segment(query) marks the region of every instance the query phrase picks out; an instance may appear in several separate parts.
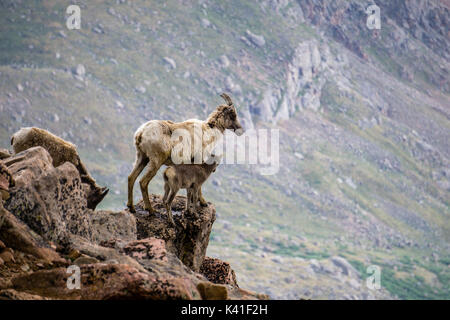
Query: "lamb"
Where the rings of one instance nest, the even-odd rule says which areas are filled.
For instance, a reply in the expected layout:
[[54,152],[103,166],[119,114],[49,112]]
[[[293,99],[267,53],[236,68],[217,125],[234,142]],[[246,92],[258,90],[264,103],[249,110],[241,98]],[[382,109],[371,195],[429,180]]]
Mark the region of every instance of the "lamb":
[[[163,164],[170,166],[174,164],[172,161],[172,152],[176,145],[172,140],[172,134],[179,129],[184,129],[194,138],[198,138],[194,128],[198,127],[202,128],[200,134],[209,136],[208,140],[201,137],[202,142],[202,150],[213,147],[224,133],[226,129],[233,130],[235,134],[242,135],[244,131],[237,117],[237,112],[231,99],[226,93],[220,95],[228,104],[218,106],[217,109],[210,114],[206,121],[193,119],[177,123],[171,121],[159,120],[152,120],[140,126],[135,133],[136,160],[133,169],[128,178],[128,200],[127,205],[131,213],[135,211],[133,200],[133,189],[135,181],[144,168],[148,165],[148,170],[140,180],[140,186],[142,195],[144,202],[144,209],[151,213],[154,211],[151,205],[148,194],[148,187],[149,183]],[[206,203],[199,189],[199,200],[204,207]],[[212,130],[214,134],[209,134]]]
[[171,210],[171,205],[178,191],[183,188],[187,190],[187,194],[186,211],[191,213],[191,205],[193,209],[194,218],[198,219],[197,208],[197,204],[202,184],[208,179],[213,171],[214,173],[219,163],[218,161],[211,164],[204,163],[200,164],[183,164],[171,166],[165,169],[163,176],[165,184],[164,187],[165,192],[163,198],[163,202],[165,205],[169,221],[174,226],[174,222]]
[[27,149],[38,146],[42,147],[48,151],[53,160],[53,166],[57,167],[67,162],[72,163],[80,173],[81,181],[89,185],[89,189],[87,203],[88,208],[93,209],[101,202],[108,192],[109,188],[98,186],[93,178],[89,174],[85,166],[79,156],[75,145],[62,139],[43,129],[32,127],[27,127],[21,129],[12,136],[11,143],[13,149],[16,154]]

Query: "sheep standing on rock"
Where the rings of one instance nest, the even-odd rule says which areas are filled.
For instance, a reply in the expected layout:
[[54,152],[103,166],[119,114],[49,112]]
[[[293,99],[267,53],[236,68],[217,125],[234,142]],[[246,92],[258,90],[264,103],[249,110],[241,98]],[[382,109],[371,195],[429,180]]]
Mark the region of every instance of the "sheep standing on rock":
[[165,183],[164,187],[165,193],[163,197],[163,202],[165,205],[169,220],[169,221],[173,226],[174,224],[171,208],[172,203],[179,189],[187,189],[187,194],[186,211],[190,213],[192,205],[193,209],[194,218],[198,218],[197,211],[197,204],[199,197],[199,192],[202,185],[216,169],[219,163],[215,162],[211,164],[204,163],[202,164],[184,164],[171,166],[165,169],[163,175]]
[[[178,130],[183,130],[189,133],[193,140],[197,139],[201,140],[201,146],[203,151],[215,146],[226,129],[232,130],[238,135],[242,135],[244,131],[238,119],[236,110],[230,97],[224,93],[221,96],[228,104],[218,106],[217,109],[210,114],[206,121],[193,119],[177,123],[171,121],[157,120],[150,121],[140,126],[135,133],[136,160],[132,171],[128,178],[128,200],[127,205],[131,212],[135,212],[133,201],[133,189],[135,181],[144,168],[148,165],[148,170],[139,182],[144,203],[144,209],[153,212],[148,193],[148,187],[149,183],[163,164],[173,165],[172,158],[176,144],[172,139],[172,134]],[[199,190],[199,199],[202,205],[207,204]],[[195,141],[192,145],[192,155],[194,155],[195,151]],[[196,132],[196,127],[200,127],[200,138]],[[215,134],[209,134],[212,130]],[[203,136],[208,136],[207,140]]]
[[89,174],[79,156],[75,145],[62,139],[43,129],[31,127],[21,129],[12,136],[11,143],[15,154],[33,147],[40,146],[48,151],[53,160],[53,166],[57,167],[67,162],[72,163],[80,173],[81,181],[89,185],[90,189],[87,196],[87,204],[88,208],[93,209],[101,202],[108,192],[109,188],[98,186],[93,178]]

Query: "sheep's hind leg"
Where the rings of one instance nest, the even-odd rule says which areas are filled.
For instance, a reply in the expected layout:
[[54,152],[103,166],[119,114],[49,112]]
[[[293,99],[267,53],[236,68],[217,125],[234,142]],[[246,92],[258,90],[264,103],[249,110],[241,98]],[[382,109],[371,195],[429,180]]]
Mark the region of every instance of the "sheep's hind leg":
[[165,192],[162,200],[165,205],[167,202],[168,197],[170,190],[170,188],[168,184],[166,183],[164,186],[164,188]]
[[201,206],[204,207],[208,206],[208,205],[202,194],[201,188],[199,188],[199,193],[198,195],[200,203]]
[[143,153],[138,151],[136,156],[136,160],[134,166],[134,167],[131,173],[128,177],[128,199],[127,206],[130,210],[130,212],[135,212],[135,209],[133,203],[133,190],[134,184],[136,180],[139,175],[143,170],[149,161],[148,157],[144,154]]
[[144,203],[144,209],[148,211],[149,213],[153,213],[154,211],[150,202],[148,192],[148,187],[149,183],[153,178],[156,174],[160,167],[161,167],[162,163],[157,163],[151,160],[149,165],[148,170],[142,178],[141,177],[140,183],[141,191]]

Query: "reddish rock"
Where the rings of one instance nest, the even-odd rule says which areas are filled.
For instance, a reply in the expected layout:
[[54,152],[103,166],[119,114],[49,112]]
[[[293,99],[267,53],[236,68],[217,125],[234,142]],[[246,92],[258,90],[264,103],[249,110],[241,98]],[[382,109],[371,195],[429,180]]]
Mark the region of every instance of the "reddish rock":
[[9,251],[4,251],[0,253],[0,259],[2,259],[5,263],[14,262],[15,262],[14,255]]
[[46,299],[40,296],[27,293],[23,292],[19,292],[13,289],[7,289],[3,290],[0,290],[0,300],[46,300]]
[[219,259],[215,258],[206,257],[202,264],[200,268],[200,273],[204,275],[208,280],[216,284],[227,284],[235,287],[239,287],[237,283],[235,273],[228,262],[225,262]]
[[199,298],[200,294],[189,282],[184,279],[176,278],[159,278],[151,274],[142,272],[128,265],[120,264],[110,264],[96,263],[98,264],[81,265],[81,270],[80,289],[67,289],[67,283],[68,277],[72,275],[67,273],[65,268],[58,268],[50,270],[38,271],[28,275],[16,277],[12,281],[13,289],[21,292],[25,292],[45,297],[59,299],[88,299],[93,300],[116,299],[146,299],[155,300],[188,299]]

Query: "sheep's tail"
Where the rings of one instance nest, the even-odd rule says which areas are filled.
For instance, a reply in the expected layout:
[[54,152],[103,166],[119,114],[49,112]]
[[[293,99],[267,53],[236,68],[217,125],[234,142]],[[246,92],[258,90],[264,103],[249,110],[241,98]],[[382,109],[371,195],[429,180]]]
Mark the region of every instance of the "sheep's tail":
[[11,141],[10,142],[12,147],[14,140],[14,134],[11,138]]
[[163,174],[163,178],[166,183],[168,180],[167,171],[164,171]]

